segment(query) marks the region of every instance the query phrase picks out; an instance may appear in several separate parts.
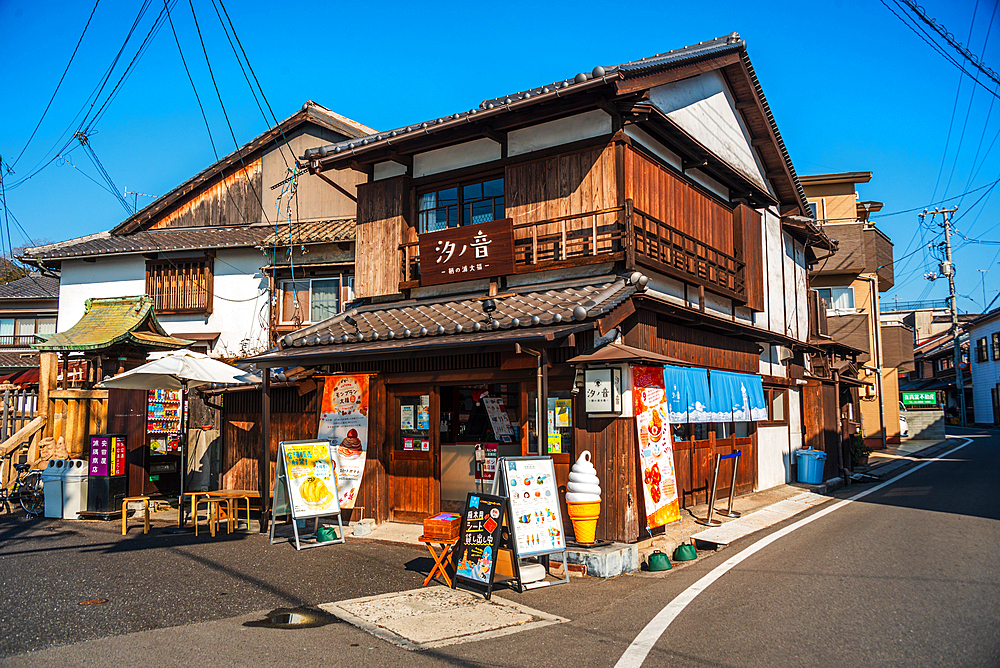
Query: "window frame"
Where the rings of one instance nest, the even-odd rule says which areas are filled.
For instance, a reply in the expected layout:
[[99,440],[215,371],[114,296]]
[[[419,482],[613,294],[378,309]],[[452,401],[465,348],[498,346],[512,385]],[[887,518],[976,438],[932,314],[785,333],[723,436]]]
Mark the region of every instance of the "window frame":
[[1000,332],[993,332],[991,336],[992,340],[992,360],[996,361],[1000,360]]
[[[209,315],[213,314],[214,298],[214,256],[200,256],[200,257],[166,258],[146,261],[145,288],[146,294],[153,299],[153,306],[155,314],[198,314]],[[204,274],[204,287],[192,290],[194,295],[203,295],[203,299],[191,306],[181,306],[170,304],[168,292],[156,288],[157,273],[162,271],[179,270],[193,273],[194,267],[199,267]],[[168,273],[159,279],[165,282],[168,290],[171,277]],[[193,288],[196,283],[191,283]]]
[[989,357],[988,350],[988,342],[987,337],[982,337],[976,340],[976,362],[981,363],[988,361]]
[[[314,281],[320,281],[339,280],[338,309],[336,315],[344,312],[345,304],[354,300],[354,285],[355,273],[340,272],[334,275],[305,277],[301,278],[277,278],[276,305],[277,312],[275,321],[278,326],[293,326],[297,327],[322,322],[312,320],[312,310],[313,294],[312,285]],[[285,284],[309,282],[308,294],[309,300],[308,314],[309,318],[297,322],[293,319],[284,319],[284,307],[286,291]]]
[[[414,206],[416,229],[418,234],[423,234],[466,226],[474,223],[464,221],[465,209],[466,202],[464,192],[468,187],[499,180],[501,184],[501,192],[500,196],[486,197],[472,201],[484,201],[491,200],[493,204],[493,220],[503,220],[506,216],[506,203],[505,174],[501,172],[476,176],[471,178],[429,185],[416,189]],[[421,208],[422,199],[425,195],[451,189],[456,189],[455,205],[457,212],[455,226],[449,225],[447,219],[445,227],[435,230],[428,230],[424,229],[423,213],[440,208],[436,206],[425,209]],[[496,202],[499,198],[502,202],[501,216],[496,214]]]
[[[827,286],[814,288],[818,291],[819,297],[824,301],[828,313],[844,313],[857,311],[854,288],[853,286]],[[835,297],[834,296],[834,291],[841,291],[841,294],[850,294],[850,306],[842,308],[834,306]],[[829,302],[823,295],[824,290],[831,292]]]
[[[762,426],[788,426],[790,417],[789,414],[789,408],[788,387],[780,386],[771,386],[765,385],[763,388],[768,414],[768,419],[760,421],[758,424]],[[773,420],[772,409],[777,394],[780,395],[782,400],[783,417],[779,420]]]
[[[55,333],[57,326],[57,317],[56,313],[42,314],[18,313],[5,313],[0,318],[0,322],[5,321],[10,323],[11,334],[0,334],[0,347],[4,348],[29,346],[35,342],[36,335],[40,334],[39,329],[40,323],[44,321],[51,321],[52,331],[43,334]],[[32,333],[18,333],[18,322],[31,320],[33,324]]]

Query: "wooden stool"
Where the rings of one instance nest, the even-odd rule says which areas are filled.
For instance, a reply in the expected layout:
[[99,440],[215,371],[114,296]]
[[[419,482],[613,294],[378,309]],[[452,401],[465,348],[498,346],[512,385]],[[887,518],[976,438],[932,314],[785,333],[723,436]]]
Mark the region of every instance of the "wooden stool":
[[142,501],[144,513],[144,534],[148,534],[150,529],[149,504],[150,496],[126,496],[122,502],[122,536],[126,535],[127,507],[128,502],[133,501]]
[[192,521],[195,526],[197,536],[197,516],[196,512],[197,506],[197,498],[206,492],[198,491],[194,492],[184,492],[179,502],[183,511],[183,497],[189,497],[190,501]]
[[[210,531],[210,535],[214,537],[217,532],[219,516],[219,504],[225,503],[229,507],[232,503],[230,499],[206,495],[202,498],[198,498],[194,503],[195,508],[194,521],[195,535],[198,535],[197,509],[201,503],[205,503],[207,508],[207,521]],[[227,533],[229,524],[227,521]]]
[[[428,538],[422,535],[418,538],[421,542],[425,543],[435,562],[430,572],[423,582],[422,586],[427,586],[434,577],[436,573],[440,573],[449,587],[453,585],[447,573],[446,567],[450,562],[451,553],[459,538],[450,539],[432,538]],[[435,552],[434,544],[440,545],[441,549],[440,553]]]

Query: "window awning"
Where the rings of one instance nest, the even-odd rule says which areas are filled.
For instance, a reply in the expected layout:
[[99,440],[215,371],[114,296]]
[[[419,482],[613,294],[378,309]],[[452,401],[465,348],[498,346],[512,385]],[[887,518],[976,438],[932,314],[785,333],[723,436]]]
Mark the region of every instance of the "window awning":
[[707,369],[664,365],[664,385],[666,392],[670,419],[671,423],[705,423],[713,421],[710,411],[710,389]]
[[767,407],[763,390],[762,379],[758,376],[747,374],[713,370],[710,376],[710,385],[711,401],[710,405],[711,421],[722,422],[738,422],[768,420]]

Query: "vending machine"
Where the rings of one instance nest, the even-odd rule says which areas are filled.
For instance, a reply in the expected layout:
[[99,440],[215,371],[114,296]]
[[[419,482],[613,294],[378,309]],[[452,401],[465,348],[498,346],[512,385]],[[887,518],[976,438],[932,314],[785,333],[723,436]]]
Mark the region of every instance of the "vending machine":
[[164,390],[149,390],[147,400],[146,435],[146,470],[147,479],[144,485],[145,493],[153,496],[177,494],[180,489],[180,480],[183,426],[186,422],[186,409],[181,390]]

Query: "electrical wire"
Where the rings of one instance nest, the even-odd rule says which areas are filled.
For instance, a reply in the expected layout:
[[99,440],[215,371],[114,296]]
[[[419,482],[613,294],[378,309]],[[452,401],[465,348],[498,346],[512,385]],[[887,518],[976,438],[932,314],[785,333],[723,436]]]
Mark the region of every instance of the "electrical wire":
[[208,56],[207,51],[201,30],[197,19],[192,0],[188,0],[189,5],[210,76],[221,108],[232,138],[236,147],[236,152],[249,187],[257,201],[265,221],[270,222],[268,218],[261,199],[248,173],[240,145],[237,139],[227,112]]
[[12,171],[32,141],[45,118],[70,68],[92,20],[100,1],[101,0],[97,0],[88,18],[81,34],[51,97],[46,106],[39,120],[21,151],[9,166]]

